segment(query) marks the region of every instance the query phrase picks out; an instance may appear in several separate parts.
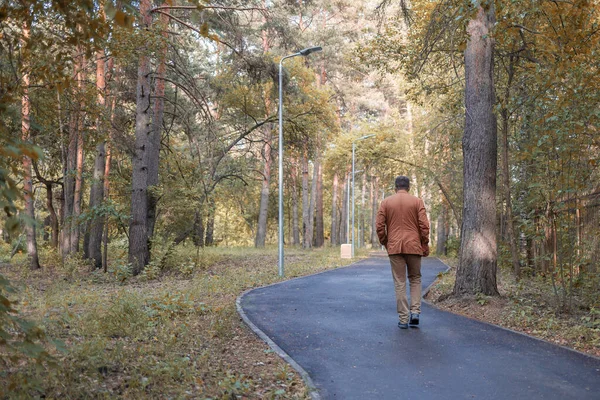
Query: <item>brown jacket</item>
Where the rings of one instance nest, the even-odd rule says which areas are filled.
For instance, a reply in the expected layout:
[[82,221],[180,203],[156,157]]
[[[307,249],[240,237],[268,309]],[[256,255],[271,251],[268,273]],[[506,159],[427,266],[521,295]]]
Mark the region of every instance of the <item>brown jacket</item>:
[[419,198],[411,195],[405,190],[399,190],[396,194],[388,197],[383,200],[377,213],[376,228],[380,243],[386,247],[388,254],[410,254],[427,256],[429,253],[429,223],[423,201]]

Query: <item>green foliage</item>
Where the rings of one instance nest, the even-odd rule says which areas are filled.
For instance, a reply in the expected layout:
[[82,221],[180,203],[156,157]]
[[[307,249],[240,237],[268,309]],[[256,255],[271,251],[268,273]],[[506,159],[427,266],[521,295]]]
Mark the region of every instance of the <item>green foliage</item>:
[[[49,353],[48,348],[51,343],[57,350],[65,352],[65,348],[63,342],[56,340],[51,340],[40,326],[28,319],[21,317],[16,307],[18,302],[10,299],[11,294],[13,297],[17,294],[15,289],[4,276],[0,274],[0,365],[3,369],[0,373],[0,379],[7,378],[7,371],[32,360],[36,369],[42,369],[45,365],[55,366],[55,358]],[[20,375],[10,377],[9,390],[22,386],[24,390],[41,386],[41,381],[36,379],[32,380]]]
[[109,268],[109,271],[115,278],[119,283],[123,284],[129,279],[133,276],[133,268],[131,263],[125,262],[119,262]]

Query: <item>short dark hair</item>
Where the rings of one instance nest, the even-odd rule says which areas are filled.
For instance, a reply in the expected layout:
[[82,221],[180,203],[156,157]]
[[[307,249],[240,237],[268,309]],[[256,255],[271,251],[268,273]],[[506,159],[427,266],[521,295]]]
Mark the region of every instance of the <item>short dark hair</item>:
[[410,187],[410,181],[408,177],[406,176],[397,176],[395,179],[395,186],[396,190],[404,189],[408,190]]

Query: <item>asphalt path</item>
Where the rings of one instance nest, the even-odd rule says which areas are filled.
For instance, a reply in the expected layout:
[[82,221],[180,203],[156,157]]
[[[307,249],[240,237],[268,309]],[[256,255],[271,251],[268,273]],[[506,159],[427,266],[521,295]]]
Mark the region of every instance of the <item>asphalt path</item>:
[[[420,328],[399,329],[390,265],[387,257],[372,257],[351,266],[288,281],[250,291],[239,298],[239,305],[248,319],[307,372],[322,399],[600,399],[600,360],[517,333],[442,311],[423,303]],[[446,266],[436,258],[423,259],[422,280],[424,288],[429,286]]]

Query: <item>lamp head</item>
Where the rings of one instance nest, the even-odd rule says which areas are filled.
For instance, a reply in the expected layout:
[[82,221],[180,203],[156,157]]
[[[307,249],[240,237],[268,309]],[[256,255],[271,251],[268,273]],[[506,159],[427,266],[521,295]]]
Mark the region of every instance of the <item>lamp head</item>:
[[312,53],[322,51],[322,47],[320,46],[316,46],[314,47],[310,47],[299,51],[299,54],[303,56],[307,56]]
[[364,140],[368,138],[376,136],[376,134],[369,134],[371,135],[366,135],[358,138],[353,141],[355,141]]

